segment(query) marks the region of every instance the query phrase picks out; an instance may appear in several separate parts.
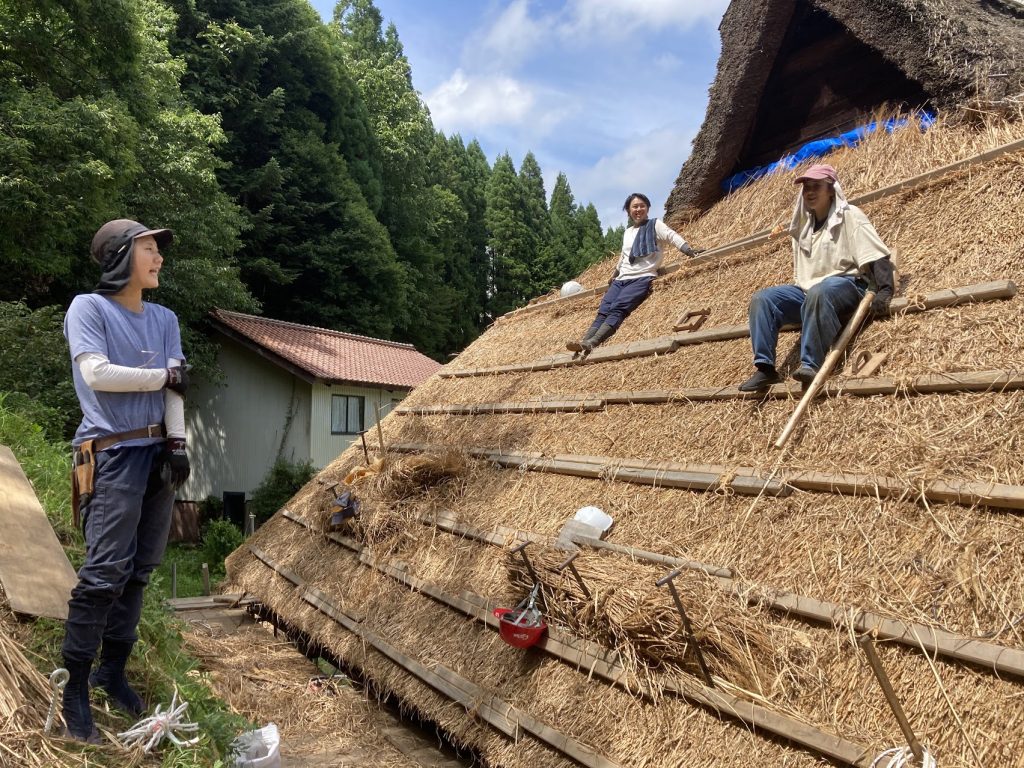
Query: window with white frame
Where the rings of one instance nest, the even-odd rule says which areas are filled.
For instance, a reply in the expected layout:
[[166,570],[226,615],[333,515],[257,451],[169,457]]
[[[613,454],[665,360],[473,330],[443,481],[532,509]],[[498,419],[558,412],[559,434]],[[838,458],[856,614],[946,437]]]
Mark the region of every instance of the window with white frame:
[[365,400],[364,396],[344,395],[332,395],[331,404],[331,434],[355,434],[364,431],[364,422]]

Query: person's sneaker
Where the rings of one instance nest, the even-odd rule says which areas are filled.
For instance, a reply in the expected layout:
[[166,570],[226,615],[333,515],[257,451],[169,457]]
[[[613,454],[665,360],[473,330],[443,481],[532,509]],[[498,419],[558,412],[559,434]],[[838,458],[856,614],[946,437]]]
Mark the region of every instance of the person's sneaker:
[[739,391],[744,392],[753,392],[765,390],[774,384],[779,383],[781,379],[774,367],[766,370],[759,368],[750,378],[738,386]]
[[811,384],[818,372],[806,365],[802,365],[792,373],[792,377],[799,382],[805,387]]

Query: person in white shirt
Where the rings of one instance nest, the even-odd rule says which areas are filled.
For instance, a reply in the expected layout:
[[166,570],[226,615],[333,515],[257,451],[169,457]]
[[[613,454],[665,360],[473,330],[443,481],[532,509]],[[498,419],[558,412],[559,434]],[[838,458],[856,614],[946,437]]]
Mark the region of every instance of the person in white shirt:
[[889,251],[864,213],[846,200],[834,167],[816,163],[794,181],[803,187],[798,195],[790,228],[793,251],[795,284],[769,287],[754,293],[749,306],[749,325],[756,371],[748,380],[739,385],[739,391],[761,391],[781,380],[775,366],[778,333],[781,326],[793,323],[801,324],[800,366],[791,375],[806,386],[814,379],[832,343],[863,298],[871,280],[877,289],[870,312],[875,315],[886,315],[894,290],[893,268]]
[[624,233],[620,259],[592,324],[581,339],[568,341],[566,347],[571,351],[588,353],[615,333],[622,323],[649,295],[663,257],[662,247],[672,245],[691,258],[696,255],[684,238],[659,220],[648,218],[650,200],[642,193],[633,193],[626,200],[623,207],[632,222]]

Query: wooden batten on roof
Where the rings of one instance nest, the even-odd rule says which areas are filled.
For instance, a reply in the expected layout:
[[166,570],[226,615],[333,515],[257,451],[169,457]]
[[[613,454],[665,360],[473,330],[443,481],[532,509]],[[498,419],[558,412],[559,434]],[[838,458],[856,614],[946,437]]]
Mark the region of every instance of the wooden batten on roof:
[[1024,8],[1015,2],[870,0],[732,0],[720,26],[722,51],[704,122],[666,205],[666,218],[677,221],[698,215],[722,196],[721,182],[734,173],[769,163],[810,140],[836,134],[864,122],[874,111],[886,106],[927,107],[948,110],[969,102],[998,103],[1024,93],[1024,75],[1016,64],[1024,54]]
[[212,325],[220,332],[306,382],[320,381],[326,384],[349,384],[376,386],[392,389],[413,389],[440,369],[440,364],[417,351],[412,345],[219,309],[210,313]]

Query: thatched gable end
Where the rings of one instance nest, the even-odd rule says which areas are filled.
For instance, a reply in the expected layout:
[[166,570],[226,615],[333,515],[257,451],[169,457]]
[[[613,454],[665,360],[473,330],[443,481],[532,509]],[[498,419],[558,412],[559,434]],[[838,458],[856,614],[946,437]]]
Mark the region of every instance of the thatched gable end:
[[973,101],[1007,102],[1024,93],[1024,71],[1016,64],[1024,54],[1024,15],[1011,3],[958,0],[915,2],[908,0],[733,0],[721,24],[722,50],[705,120],[667,203],[668,219],[692,218],[722,196],[721,182],[732,174],[773,161],[810,140],[852,128],[884,104],[945,109]]

